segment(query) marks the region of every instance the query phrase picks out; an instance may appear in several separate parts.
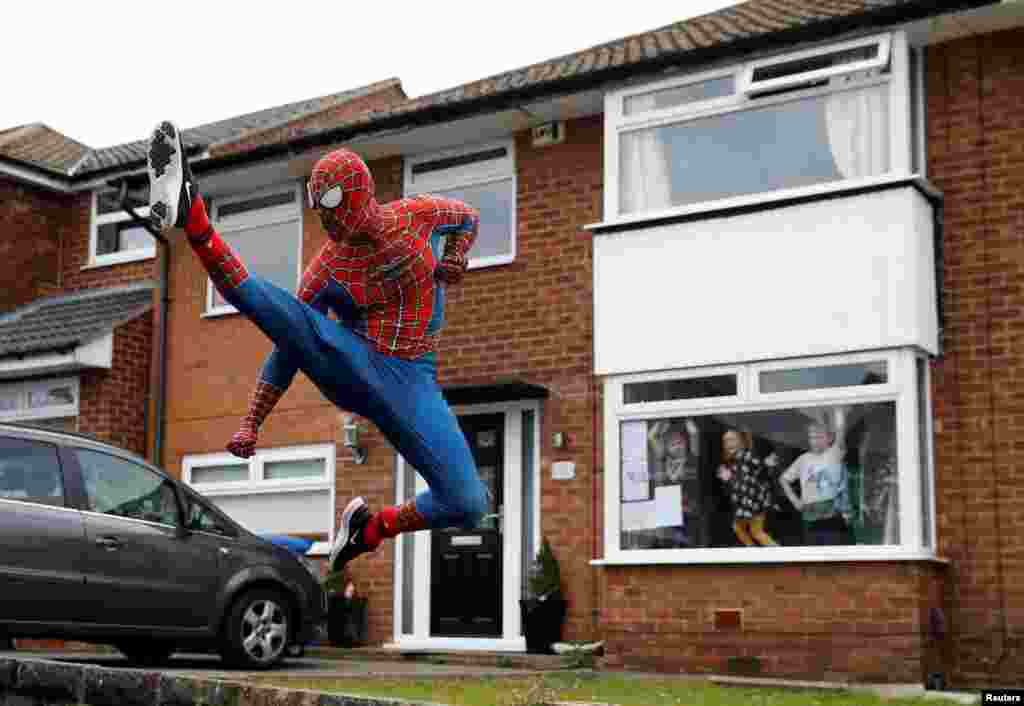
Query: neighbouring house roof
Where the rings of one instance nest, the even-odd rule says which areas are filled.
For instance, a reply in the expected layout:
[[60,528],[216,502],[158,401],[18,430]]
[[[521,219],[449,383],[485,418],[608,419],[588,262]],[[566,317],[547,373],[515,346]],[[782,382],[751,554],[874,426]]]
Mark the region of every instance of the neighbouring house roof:
[[[182,138],[187,147],[207,147],[211,145],[240,138],[250,132],[266,130],[305,116],[321,112],[358,98],[396,87],[401,90],[399,80],[394,78],[327,96],[297,102],[182,130]],[[147,141],[142,140],[92,151],[82,166],[82,172],[92,171],[144,161]]]
[[[144,163],[145,157],[146,139],[99,149],[94,149],[70,139],[42,124],[32,124],[0,131],[0,157],[5,157],[32,165],[61,176],[86,176],[91,172],[109,168]],[[193,151],[198,151],[210,145],[238,139],[252,132],[259,132],[290,123],[300,118],[330,110],[358,98],[389,90],[396,90],[401,97],[405,97],[398,79],[393,78],[350,90],[270,108],[182,130],[183,142]]]
[[144,282],[126,286],[90,290],[40,299],[0,317],[0,357],[22,356],[70,350],[110,332],[116,327],[133,319],[150,309],[153,304],[153,283]]
[[88,154],[90,150],[87,146],[69,138],[41,123],[34,123],[0,131],[0,154],[54,173],[64,175],[72,173],[74,169]]
[[[858,29],[891,25],[996,3],[997,0],[752,0],[636,35],[634,35],[417,98],[402,101],[383,110],[369,111],[353,116],[341,115],[335,124],[313,131],[283,132],[285,141],[272,146],[258,140],[248,152],[253,159],[264,158],[276,147],[303,148],[348,139],[355,135],[404,125],[446,121],[518,101],[533,100],[646,73],[653,74],[669,66],[721,59],[774,46],[785,46],[822,39]],[[142,141],[91,152],[73,177],[117,168],[134,169],[144,164]],[[221,133],[237,123],[239,128],[250,116],[245,116],[185,131],[186,143],[209,145],[227,138]],[[277,114],[268,123],[289,121]],[[234,150],[226,159],[239,156]],[[244,129],[261,129],[257,124]]]

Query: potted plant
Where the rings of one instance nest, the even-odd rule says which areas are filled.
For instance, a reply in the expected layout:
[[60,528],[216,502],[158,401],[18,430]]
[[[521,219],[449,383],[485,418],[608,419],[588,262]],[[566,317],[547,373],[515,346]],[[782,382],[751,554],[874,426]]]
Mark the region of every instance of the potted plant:
[[545,537],[541,548],[530,568],[528,576],[528,595],[526,599],[521,600],[521,612],[522,624],[528,652],[550,654],[552,645],[561,640],[562,627],[565,617],[567,603],[562,592],[560,568],[549,543]]
[[328,608],[328,642],[335,647],[352,647],[365,644],[367,640],[368,622],[367,599],[356,595],[354,584],[346,568],[336,572],[328,573],[323,580],[322,585],[327,596]]

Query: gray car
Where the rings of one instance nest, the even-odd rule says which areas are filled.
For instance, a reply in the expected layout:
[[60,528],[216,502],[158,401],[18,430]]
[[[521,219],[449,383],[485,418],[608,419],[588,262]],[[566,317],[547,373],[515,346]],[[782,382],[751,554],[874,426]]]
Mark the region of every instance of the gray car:
[[287,651],[310,641],[325,618],[326,604],[318,579],[295,555],[243,529],[196,492],[135,455],[83,435],[45,430],[17,424],[0,424],[0,637],[44,637],[113,644],[135,662],[154,664],[178,650],[217,651],[232,666],[248,669],[267,668],[277,663]]

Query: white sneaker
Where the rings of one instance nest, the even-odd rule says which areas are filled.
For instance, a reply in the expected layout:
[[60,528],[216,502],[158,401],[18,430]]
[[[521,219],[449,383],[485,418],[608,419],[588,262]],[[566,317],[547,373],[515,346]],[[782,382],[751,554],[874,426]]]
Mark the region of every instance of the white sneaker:
[[173,227],[182,228],[186,223],[191,209],[195,183],[189,167],[179,129],[171,122],[163,121],[152,131],[147,152],[147,166],[150,182],[150,219],[161,231]]

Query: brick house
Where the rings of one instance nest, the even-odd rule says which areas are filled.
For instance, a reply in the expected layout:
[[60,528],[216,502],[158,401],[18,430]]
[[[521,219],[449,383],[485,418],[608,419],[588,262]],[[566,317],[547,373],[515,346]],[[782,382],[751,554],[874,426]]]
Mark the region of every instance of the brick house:
[[[405,537],[352,566],[359,590],[370,597],[370,642],[407,650],[524,650],[519,611],[528,559],[546,536],[560,561],[569,605],[565,638],[606,640],[609,664],[624,667],[921,682],[939,676],[948,684],[1021,683],[1024,617],[1019,540],[1019,407],[1021,220],[1024,13],[1019,4],[983,2],[753,2],[421,98],[315,110],[214,139],[192,130],[195,170],[221,230],[255,271],[290,289],[326,237],[300,196],[313,162],[332,146],[350,145],[370,162],[382,201],[429,190],[459,196],[480,208],[485,225],[464,284],[450,290],[439,375],[493,494],[491,517],[475,532],[434,532]],[[357,493],[376,507],[410,496],[421,482],[368,424],[359,435],[363,464],[341,442],[346,421],[301,374],[262,429],[258,455],[246,462],[222,452],[244,411],[270,342],[220,300],[178,235],[167,249],[166,348],[148,324],[150,385],[147,451],[252,529],[331,539],[343,502]],[[2,243],[25,242],[3,261],[36,275],[4,290],[23,318],[40,298],[159,279],[151,259],[82,270],[105,214],[89,211],[90,192],[121,180],[136,194],[142,162],[138,143],[98,154],[40,129],[36,140],[0,150],[35,149],[63,167],[61,175],[3,156]],[[745,447],[747,464],[726,466],[725,451]],[[165,403],[154,403],[160,371],[165,371]]]

